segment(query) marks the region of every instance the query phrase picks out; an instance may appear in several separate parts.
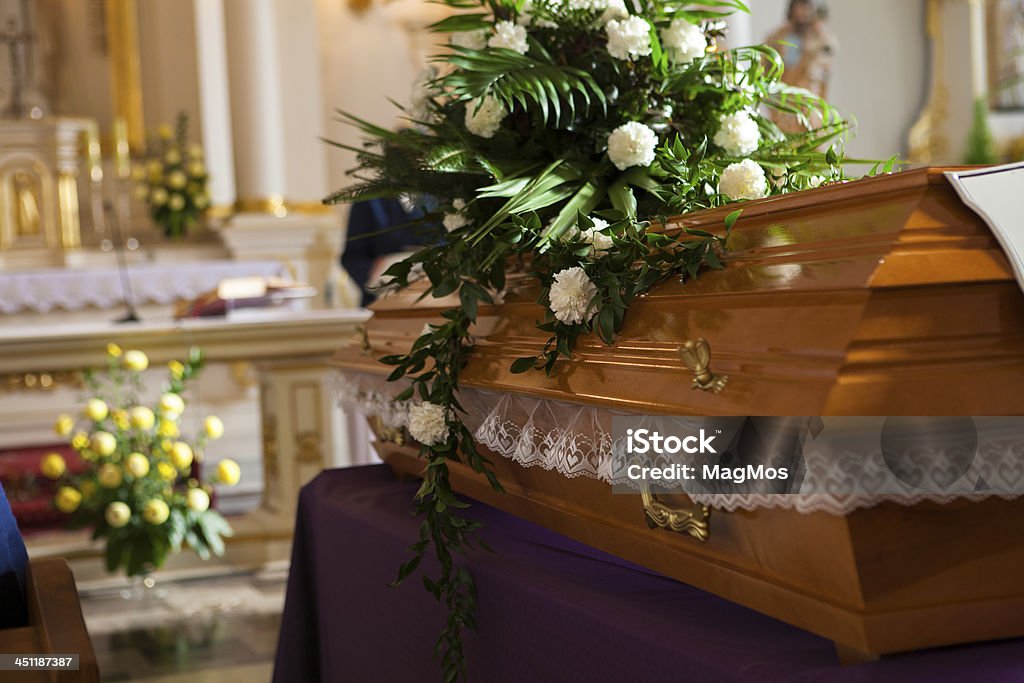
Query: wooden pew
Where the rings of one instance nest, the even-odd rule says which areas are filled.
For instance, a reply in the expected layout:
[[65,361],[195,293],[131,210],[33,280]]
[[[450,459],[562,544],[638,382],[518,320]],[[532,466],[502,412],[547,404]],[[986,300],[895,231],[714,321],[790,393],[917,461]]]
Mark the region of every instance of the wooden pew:
[[29,617],[28,627],[0,630],[0,654],[79,654],[79,671],[27,671],[11,675],[16,681],[28,683],[98,683],[100,679],[97,662],[81,611],[77,590],[71,571],[65,559],[55,558],[30,562],[26,582],[26,599]]

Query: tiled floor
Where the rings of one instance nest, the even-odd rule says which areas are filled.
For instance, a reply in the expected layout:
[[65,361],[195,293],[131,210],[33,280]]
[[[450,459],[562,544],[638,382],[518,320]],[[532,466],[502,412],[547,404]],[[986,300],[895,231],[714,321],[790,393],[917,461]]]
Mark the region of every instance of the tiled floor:
[[270,679],[284,597],[284,580],[279,577],[270,579],[245,575],[163,584],[157,586],[166,594],[139,600],[125,600],[116,590],[83,594],[82,607],[99,663],[102,681],[144,681],[148,683],[261,683]]

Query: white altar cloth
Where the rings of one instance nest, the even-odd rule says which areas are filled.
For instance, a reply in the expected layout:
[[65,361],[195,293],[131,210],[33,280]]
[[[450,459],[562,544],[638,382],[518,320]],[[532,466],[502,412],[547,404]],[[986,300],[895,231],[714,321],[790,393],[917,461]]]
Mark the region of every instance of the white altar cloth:
[[[0,314],[11,315],[25,311],[45,313],[58,309],[76,311],[91,307],[102,309],[115,307],[124,301],[121,275],[116,268],[88,269],[47,269],[0,273]],[[127,270],[134,300],[137,305],[154,304],[166,305],[193,298],[216,287],[222,279],[251,276],[271,277],[286,275],[285,267],[278,261],[235,261],[219,260],[182,263],[149,263],[128,265]]]

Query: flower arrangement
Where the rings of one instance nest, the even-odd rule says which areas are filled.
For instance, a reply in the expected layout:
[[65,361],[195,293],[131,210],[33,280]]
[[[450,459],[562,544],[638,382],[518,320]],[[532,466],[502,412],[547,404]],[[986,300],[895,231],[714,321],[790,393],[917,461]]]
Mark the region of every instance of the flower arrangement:
[[188,118],[183,112],[178,118],[175,129],[165,124],[159,128],[158,133],[149,140],[144,156],[144,161],[132,170],[138,198],[145,200],[153,220],[169,238],[180,238],[195,224],[211,204],[207,186],[208,178],[202,146],[188,143]]
[[66,414],[57,418],[55,429],[89,465],[85,473],[70,476],[63,456],[52,452],[42,462],[43,475],[61,482],[53,501],[58,510],[71,514],[71,527],[94,527],[93,539],[106,540],[106,567],[111,573],[122,567],[128,576],[143,575],[163,565],[170,553],[177,553],[185,543],[204,559],[224,553],[223,537],[232,535],[231,527],[219,513],[210,508],[212,483],[236,485],[241,475],[237,462],[223,459],[206,485],[191,477],[194,462],[200,459],[206,442],[223,436],[223,422],[213,414],[204,419],[203,432],[190,442],[181,435],[181,420],[187,405],[182,395],[187,383],[201,371],[202,353],[194,348],[186,362],[170,361],[165,391],[154,406],[144,405],[139,398],[143,388],[142,374],[149,366],[148,356],[137,350],[124,351],[112,343],[107,348],[107,371],[105,376],[86,374],[92,396],[85,404],[80,420]]
[[[570,359],[578,336],[592,333],[612,345],[633,300],[668,278],[695,278],[704,268],[720,268],[729,233],[743,209],[730,213],[719,235],[672,227],[662,218],[846,181],[843,145],[852,125],[822,98],[782,83],[783,59],[768,46],[717,47],[726,35],[725,16],[749,11],[741,0],[707,0],[701,3],[630,0],[441,0],[457,13],[430,27],[450,45],[419,80],[405,114],[410,125],[394,132],[340,111],[340,116],[370,138],[357,152],[356,184],[325,198],[330,203],[403,196],[422,200],[427,213],[420,224],[425,246],[384,273],[398,289],[425,275],[429,297],[458,296],[461,304],[423,332],[409,352],[379,359],[394,368],[389,379],[408,383],[395,400],[410,402],[408,428],[427,464],[415,503],[425,522],[411,559],[399,569],[398,582],[410,575],[431,547],[438,559],[439,575],[424,583],[452,612],[438,644],[448,681],[464,673],[460,630],[473,624],[473,579],[455,560],[472,542],[474,523],[463,518],[449,480],[448,460],[464,460],[500,491],[501,486],[464,423],[458,399],[459,377],[472,349],[471,331],[480,305],[500,300],[509,264],[520,263],[540,283],[541,329],[551,337],[537,355],[517,359],[511,371],[558,373],[558,359]],[[772,122],[772,111],[794,116],[805,130],[788,134]],[[871,172],[891,172],[895,159],[877,163]]]

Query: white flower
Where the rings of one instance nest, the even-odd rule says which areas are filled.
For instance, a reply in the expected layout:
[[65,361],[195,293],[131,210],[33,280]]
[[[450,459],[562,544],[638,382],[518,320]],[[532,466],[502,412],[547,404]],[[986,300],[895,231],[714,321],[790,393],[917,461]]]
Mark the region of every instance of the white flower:
[[600,18],[600,23],[604,25],[614,20],[622,20],[628,18],[629,14],[626,8],[623,0],[608,0],[607,5]]
[[649,32],[651,27],[646,20],[636,16],[632,16],[622,20],[612,20],[606,25],[607,39],[607,48],[612,57],[622,60],[630,60],[635,61],[638,57],[650,55],[652,51]]
[[206,491],[200,488],[192,488],[187,491],[186,498],[188,509],[198,512],[204,512],[210,507],[210,498]]
[[455,199],[452,204],[455,211],[444,215],[443,224],[448,232],[452,232],[470,224],[471,220],[463,213],[467,203],[461,199]]
[[775,168],[771,170],[771,180],[772,184],[775,188],[780,189],[786,186],[788,181],[788,170],[784,168],[783,169]]
[[468,103],[466,107],[465,126],[470,133],[488,139],[493,137],[500,127],[501,123],[508,114],[508,112],[500,101],[491,96],[485,96],[482,100]]
[[599,291],[581,267],[574,267],[562,271],[555,275],[549,294],[550,304],[551,309],[557,319],[566,324],[578,324],[589,320],[595,315],[597,308],[591,303]]
[[607,253],[613,246],[613,242],[612,238],[602,233],[609,226],[608,222],[598,217],[590,217],[595,227],[581,232],[577,231],[576,239],[592,246],[591,255],[597,258],[601,258],[607,255]]
[[428,67],[419,73],[413,83],[408,110],[410,117],[417,121],[429,122],[434,118],[434,112],[432,106],[434,90],[431,85],[437,74],[437,70],[433,67]]
[[749,199],[759,199],[767,196],[768,191],[767,178],[765,172],[761,166],[749,158],[741,162],[733,164],[726,168],[721,175],[718,191],[734,200]]
[[517,23],[522,26],[532,25],[545,28],[553,28],[557,26],[556,23],[547,19],[535,17],[533,13],[535,3],[531,0],[524,0],[522,8],[517,17]]
[[689,23],[685,19],[677,18],[670,23],[669,27],[661,31],[661,38],[662,44],[671,60],[680,65],[685,65],[704,55],[707,48],[707,40],[704,33],[699,26]]
[[658,140],[657,135],[653,129],[639,122],[628,122],[614,130],[608,137],[608,155],[613,164],[621,171],[634,166],[646,167],[653,163]]
[[825,181],[825,177],[818,175],[811,177],[808,182],[810,188],[817,188],[821,186]]
[[413,405],[409,410],[409,419],[408,426],[410,434],[416,441],[428,447],[442,443],[447,439],[448,433],[445,408],[440,405],[427,402]]
[[732,156],[746,156],[757,150],[761,141],[761,136],[757,123],[753,120],[749,111],[742,110],[733,114],[723,116],[720,120],[720,127],[713,140],[714,144],[721,148]]
[[520,54],[526,54],[529,48],[527,40],[527,34],[526,29],[510,21],[499,21],[495,26],[495,33],[488,41],[488,46],[492,48],[502,48],[514,51]]
[[486,46],[487,36],[485,29],[453,33],[450,39],[451,45],[464,48],[476,50],[482,50]]

